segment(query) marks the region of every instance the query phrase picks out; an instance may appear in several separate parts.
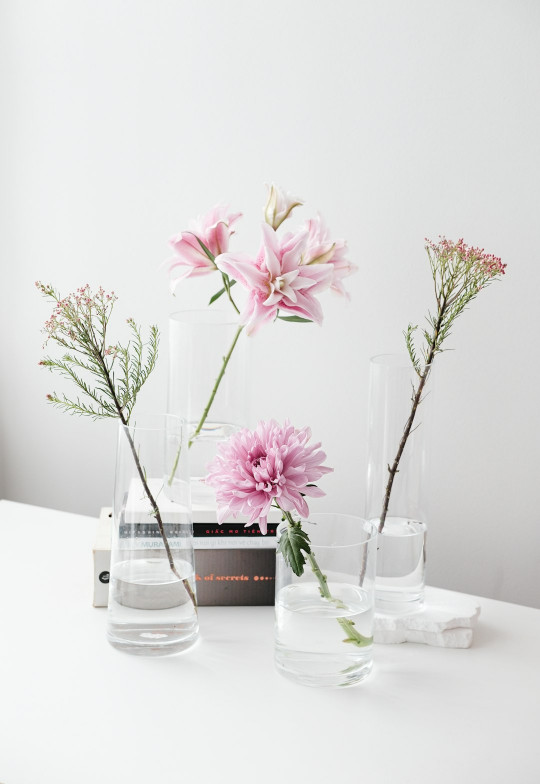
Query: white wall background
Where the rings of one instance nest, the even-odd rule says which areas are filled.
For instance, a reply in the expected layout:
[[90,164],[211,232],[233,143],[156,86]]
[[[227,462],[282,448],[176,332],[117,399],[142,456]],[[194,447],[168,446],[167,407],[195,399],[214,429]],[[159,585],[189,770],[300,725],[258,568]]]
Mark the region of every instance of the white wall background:
[[119,293],[118,316],[158,323],[164,334],[161,363],[140,404],[147,409],[165,407],[167,315],[186,302],[205,304],[206,287],[188,284],[175,302],[159,264],[169,256],[168,238],[213,204],[224,200],[245,213],[234,247],[256,250],[266,182],[273,180],[307,200],[299,219],[321,210],[336,236],[346,237],[360,272],[349,280],[350,306],[326,295],[324,328],[285,324],[269,327],[251,342],[253,417],[290,417],[298,427],[309,423],[335,469],[319,507],[363,513],[368,369],[370,355],[402,349],[401,329],[424,316],[432,297],[423,239],[441,234],[483,246],[509,264],[506,278],[482,294],[454,331],[451,352],[439,358],[430,492],[429,581],[434,584],[540,607],[540,536],[538,492],[540,441],[538,334],[539,330],[540,6],[535,0],[245,1],[4,0],[0,12],[2,108],[2,285],[1,490],[4,498],[92,515],[111,501],[114,467],[115,425],[68,417],[44,403],[47,391],[67,388],[40,367],[42,326],[50,310],[32,286],[38,278],[66,292],[87,281]]

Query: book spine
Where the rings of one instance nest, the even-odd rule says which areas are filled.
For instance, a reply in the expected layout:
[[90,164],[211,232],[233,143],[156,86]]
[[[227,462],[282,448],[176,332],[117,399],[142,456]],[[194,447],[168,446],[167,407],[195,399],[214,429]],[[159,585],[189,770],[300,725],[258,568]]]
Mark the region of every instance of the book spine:
[[233,523],[226,523],[222,525],[194,522],[193,525],[193,533],[194,537],[221,537],[219,538],[229,537],[254,540],[259,539],[264,539],[270,537],[276,537],[277,533],[277,524],[268,523],[266,536],[262,534],[257,525],[246,527],[241,524]]
[[[195,541],[213,540],[221,542],[227,541],[226,547],[232,546],[275,547],[277,532],[277,525],[268,524],[267,534],[263,536],[257,526],[246,527],[236,524],[225,524],[220,526],[215,523],[194,522],[193,527],[193,536]],[[124,523],[119,526],[119,538],[134,540],[142,546],[146,543],[150,544],[153,540],[161,541],[161,537],[157,523]],[[180,542],[173,546],[181,546],[182,541],[186,536],[186,527],[173,523],[164,523],[164,528],[167,538],[171,543]]]
[[211,550],[215,549],[232,550],[276,550],[276,537],[266,538],[254,538],[254,539],[235,537],[193,537],[193,546],[195,550]]

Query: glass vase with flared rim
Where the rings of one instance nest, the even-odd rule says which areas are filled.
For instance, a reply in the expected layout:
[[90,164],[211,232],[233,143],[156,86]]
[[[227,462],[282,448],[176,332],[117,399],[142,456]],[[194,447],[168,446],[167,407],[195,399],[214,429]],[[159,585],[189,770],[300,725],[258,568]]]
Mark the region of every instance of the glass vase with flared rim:
[[198,615],[197,611],[186,426],[180,418],[165,414],[149,415],[133,415],[131,424],[119,425],[113,510],[107,636],[112,646],[128,653],[147,656],[159,656],[182,652],[191,647],[198,638]]

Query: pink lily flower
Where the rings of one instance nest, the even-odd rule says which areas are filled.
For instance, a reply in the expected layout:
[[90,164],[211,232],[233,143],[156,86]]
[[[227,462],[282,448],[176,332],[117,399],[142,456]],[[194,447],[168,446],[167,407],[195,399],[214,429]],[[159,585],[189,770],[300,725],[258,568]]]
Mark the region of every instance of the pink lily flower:
[[357,271],[358,267],[346,258],[347,248],[347,243],[343,239],[334,240],[330,238],[328,230],[321,216],[319,214],[316,218],[310,219],[306,222],[305,227],[308,233],[307,245],[303,257],[303,264],[330,264],[333,269],[333,277],[331,285],[331,289],[348,298],[350,298],[342,283],[342,279]]
[[305,230],[295,235],[290,233],[280,239],[270,225],[262,224],[262,243],[256,260],[244,254],[224,253],[216,258],[216,266],[243,286],[249,293],[248,301],[240,317],[240,323],[245,325],[247,334],[254,334],[261,325],[276,318],[278,311],[310,320],[321,325],[323,317],[322,308],[314,295],[332,285],[333,269],[331,265],[304,265],[302,259],[307,247],[308,234]]
[[214,258],[228,250],[230,237],[234,232],[233,227],[243,213],[230,213],[228,207],[221,205],[213,207],[207,214],[191,222],[189,230],[179,233],[170,240],[170,244],[176,254],[166,262],[171,278],[171,288],[173,293],[180,281],[186,278],[199,276],[215,271],[218,267],[201,246],[199,240],[204,244]]

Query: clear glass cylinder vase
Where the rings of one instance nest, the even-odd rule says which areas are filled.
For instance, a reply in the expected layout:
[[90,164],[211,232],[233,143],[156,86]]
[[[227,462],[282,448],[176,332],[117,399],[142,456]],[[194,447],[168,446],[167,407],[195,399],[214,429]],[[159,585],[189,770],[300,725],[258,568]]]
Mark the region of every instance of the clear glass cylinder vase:
[[229,311],[210,308],[204,310],[185,310],[172,314],[169,323],[169,374],[168,411],[185,419],[187,423],[193,505],[214,508],[216,495],[204,482],[208,464],[215,455],[217,443],[228,438],[234,431],[248,424],[246,381],[246,352],[245,337],[236,317]]
[[302,521],[302,528],[309,537],[311,550],[301,576],[297,576],[278,551],[276,562],[275,632],[275,661],[278,672],[298,682],[312,686],[345,686],[357,683],[366,678],[372,669],[373,612],[377,531],[374,525],[358,517],[330,513],[310,515],[309,520]]
[[150,656],[157,656],[177,653],[191,647],[196,641],[198,634],[192,523],[190,505],[190,488],[185,424],[179,418],[168,415],[133,416],[133,424],[119,426],[113,510],[114,525],[112,538],[107,631],[108,640],[115,647],[129,653]]
[[426,545],[426,478],[429,424],[432,404],[431,371],[426,374],[427,381],[422,386],[413,419],[411,418],[421,379],[407,355],[388,354],[372,357],[370,364],[370,378],[368,432],[368,459],[366,501],[366,517],[379,527],[376,590],[376,611],[405,614],[422,608],[424,596]]

